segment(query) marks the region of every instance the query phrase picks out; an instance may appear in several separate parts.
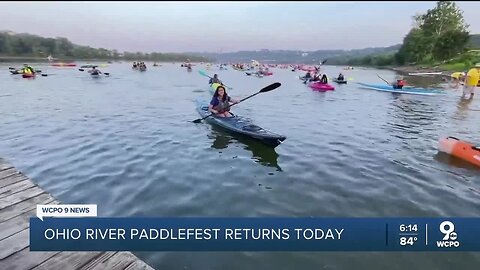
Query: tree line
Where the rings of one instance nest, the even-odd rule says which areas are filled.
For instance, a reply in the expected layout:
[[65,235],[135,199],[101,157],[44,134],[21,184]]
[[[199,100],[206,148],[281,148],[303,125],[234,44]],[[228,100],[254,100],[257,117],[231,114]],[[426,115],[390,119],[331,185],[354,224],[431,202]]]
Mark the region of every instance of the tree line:
[[414,26],[404,38],[401,46],[398,52],[380,55],[370,55],[362,57],[350,59],[346,59],[344,64],[355,65],[364,65],[383,66],[413,64],[429,64],[440,63],[459,56],[468,50],[470,38],[469,27],[465,22],[463,17],[463,13],[453,1],[438,1],[433,9],[429,9],[426,13],[414,16]]
[[200,56],[172,53],[157,53],[125,52],[121,53],[116,50],[110,50],[102,48],[93,48],[89,46],[82,46],[74,44],[67,39],[62,37],[52,38],[46,38],[34,35],[26,34],[14,34],[7,32],[0,32],[0,56],[18,56],[46,58],[49,56],[60,59],[94,59],[105,60],[109,59],[116,60],[123,60],[166,61],[185,61],[189,60],[195,62],[207,62],[210,60]]

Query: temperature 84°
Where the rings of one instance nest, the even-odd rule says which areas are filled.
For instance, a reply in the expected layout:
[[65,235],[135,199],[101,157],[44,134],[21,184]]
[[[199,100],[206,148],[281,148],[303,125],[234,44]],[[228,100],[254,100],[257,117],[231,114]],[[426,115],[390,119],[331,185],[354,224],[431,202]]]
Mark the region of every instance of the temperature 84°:
[[414,236],[410,236],[408,237],[400,237],[400,244],[401,246],[405,246],[408,245],[413,246],[414,244],[418,239],[418,237]]

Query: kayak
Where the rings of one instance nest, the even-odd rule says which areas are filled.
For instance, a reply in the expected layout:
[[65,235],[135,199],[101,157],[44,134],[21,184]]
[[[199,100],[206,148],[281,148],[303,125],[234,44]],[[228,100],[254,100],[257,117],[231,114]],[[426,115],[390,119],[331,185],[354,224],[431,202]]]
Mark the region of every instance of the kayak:
[[[272,132],[262,128],[254,124],[248,119],[235,115],[232,117],[222,117],[210,116],[204,120],[211,124],[219,126],[228,130],[260,141],[268,145],[275,147],[282,143],[286,138],[286,137]],[[197,110],[202,118],[206,116],[211,114],[208,109],[209,103],[201,100],[197,100]]]
[[313,82],[308,84],[308,86],[314,90],[317,91],[325,92],[326,91],[333,91],[335,88],[332,86],[331,85],[318,82]]
[[95,68],[99,66],[97,65],[88,64],[86,65],[82,65],[81,68],[91,68],[95,67]]
[[61,67],[74,67],[77,65],[74,63],[55,63],[50,66]]
[[37,75],[33,74],[22,74],[22,77],[25,78],[33,78]]
[[441,138],[439,141],[439,151],[456,157],[475,165],[480,166],[480,146],[475,146],[467,142],[458,139],[454,137],[449,137],[445,138]]
[[335,78],[334,80],[333,78],[333,81],[339,84],[347,84],[347,81],[345,80],[339,80]]
[[99,78],[100,76],[100,74],[96,72],[97,73],[90,73],[91,77],[94,78]]
[[[222,85],[218,83],[214,83],[212,84],[211,84],[209,89],[211,94],[213,95],[215,92],[218,86]],[[231,89],[230,89],[225,86],[223,86],[225,89],[227,93],[228,94]]]
[[302,67],[301,66],[300,70],[308,72],[308,71],[312,72],[310,71],[314,71],[318,70],[314,67],[304,67],[306,66]]
[[431,96],[434,95],[443,94],[443,91],[436,89],[417,88],[415,87],[404,87],[401,89],[394,89],[393,86],[389,85],[382,85],[372,84],[358,83],[360,86],[360,88],[374,90],[387,92],[396,93],[408,94],[417,95],[427,95]]
[[21,70],[10,70],[11,74],[13,75],[22,74]]
[[443,73],[441,72],[418,72],[416,73],[408,73],[408,75],[414,75],[412,76],[419,75],[417,76],[426,75],[440,75]]

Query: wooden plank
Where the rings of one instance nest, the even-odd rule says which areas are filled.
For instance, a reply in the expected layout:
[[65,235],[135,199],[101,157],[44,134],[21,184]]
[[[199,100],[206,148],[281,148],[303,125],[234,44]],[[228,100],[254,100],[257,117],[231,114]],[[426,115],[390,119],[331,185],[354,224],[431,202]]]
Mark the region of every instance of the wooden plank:
[[141,260],[137,257],[137,260],[133,263],[131,264],[126,268],[123,270],[154,270],[154,268],[153,268],[143,261]]
[[42,263],[48,259],[59,253],[60,252],[31,252],[28,247],[0,261],[0,265],[2,265],[2,269],[17,270],[25,270],[30,269]]
[[100,252],[61,252],[50,258],[34,268],[32,269],[39,270],[62,269],[77,269],[81,267],[100,255]]
[[36,215],[36,204],[59,204],[60,202],[37,186],[27,177],[0,157],[0,269],[18,270],[37,269],[120,269],[135,269],[154,270],[130,252],[31,252],[29,249],[29,218]]
[[111,257],[115,255],[118,252],[104,252],[99,256],[94,259],[85,265],[80,268],[79,270],[90,270],[107,260]]
[[0,188],[0,198],[6,197],[24,190],[31,188],[35,186],[30,180],[23,180],[25,181],[18,182],[7,186],[2,188]]
[[0,181],[0,188],[2,188],[12,184],[15,183],[26,180],[29,178],[23,175],[15,175],[1,180]]
[[7,257],[29,246],[29,228],[24,230],[0,241],[0,254],[0,260],[2,260]]
[[6,170],[0,171],[0,180],[7,177],[18,174],[19,174],[21,173],[17,171],[16,168],[10,168],[12,169],[8,169]]
[[115,269],[124,269],[130,265],[137,260],[139,259],[132,254],[128,252],[117,252],[119,253],[115,253],[113,256],[107,257],[106,256],[100,260],[94,260],[95,262],[83,268],[80,269],[84,270],[92,270]]
[[[30,218],[36,216],[36,205],[33,205],[35,208],[29,211],[22,213],[19,215],[7,221],[1,222],[0,223],[0,241],[14,234],[19,232],[24,229],[29,228],[29,224]],[[49,204],[55,205],[53,204],[59,204],[59,202],[57,201],[53,201]]]
[[0,222],[8,220],[25,212],[35,209],[37,204],[48,204],[54,201],[56,201],[50,194],[44,193],[29,199],[21,202],[17,204],[11,205],[5,208],[0,210]]
[[17,233],[25,229],[29,228],[29,225],[28,218],[33,215],[34,217],[36,213],[36,209],[35,209],[7,221],[0,223],[0,241]]
[[13,165],[9,163],[4,159],[0,159],[0,171],[7,170],[5,169],[13,168]]
[[25,190],[9,196],[2,198],[0,198],[0,210],[12,205],[13,205],[44,193],[46,192],[36,186],[35,187]]

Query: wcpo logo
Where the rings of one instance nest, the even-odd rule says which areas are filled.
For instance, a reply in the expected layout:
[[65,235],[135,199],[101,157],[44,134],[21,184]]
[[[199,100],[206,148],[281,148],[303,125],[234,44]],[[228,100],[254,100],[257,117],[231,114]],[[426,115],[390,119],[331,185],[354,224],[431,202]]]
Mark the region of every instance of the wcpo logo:
[[454,224],[450,221],[443,221],[439,226],[439,228],[440,232],[444,234],[443,241],[437,241],[437,247],[442,248],[459,247],[460,245],[459,241],[455,241],[457,240],[457,233],[455,232],[455,228]]

